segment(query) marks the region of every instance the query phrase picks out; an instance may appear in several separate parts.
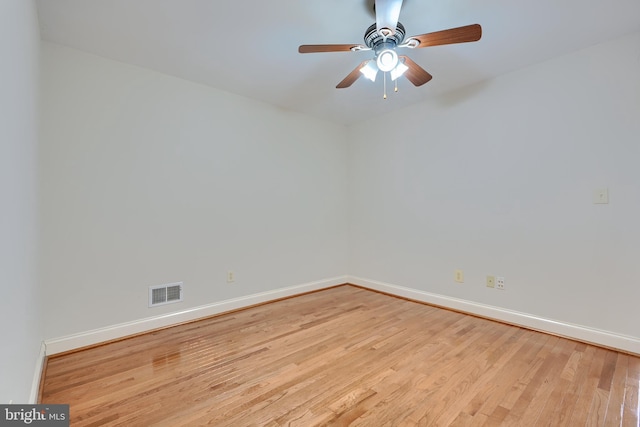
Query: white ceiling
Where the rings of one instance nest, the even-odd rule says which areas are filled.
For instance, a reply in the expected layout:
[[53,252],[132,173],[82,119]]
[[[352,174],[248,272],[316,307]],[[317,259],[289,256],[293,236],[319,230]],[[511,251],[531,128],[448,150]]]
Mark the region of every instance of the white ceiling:
[[483,36],[480,42],[403,51],[435,77],[432,81],[416,89],[405,79],[401,79],[398,92],[382,100],[382,82],[359,79],[351,88],[337,90],[334,86],[361,62],[371,56],[371,52],[299,54],[297,48],[299,44],[363,43],[364,30],[375,21],[370,0],[230,0],[37,0],[42,38],[108,58],[144,67],[293,110],[340,123],[351,123],[440,96],[446,92],[604,41],[640,31],[640,0],[405,0],[400,18],[409,36],[475,23],[483,25]]

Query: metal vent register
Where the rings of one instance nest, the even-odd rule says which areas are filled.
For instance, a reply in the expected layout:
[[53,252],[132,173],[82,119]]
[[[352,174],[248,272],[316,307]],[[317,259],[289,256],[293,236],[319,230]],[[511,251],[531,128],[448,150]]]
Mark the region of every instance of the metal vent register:
[[149,286],[149,307],[183,301],[183,285],[182,281],[177,283],[174,283],[156,286]]

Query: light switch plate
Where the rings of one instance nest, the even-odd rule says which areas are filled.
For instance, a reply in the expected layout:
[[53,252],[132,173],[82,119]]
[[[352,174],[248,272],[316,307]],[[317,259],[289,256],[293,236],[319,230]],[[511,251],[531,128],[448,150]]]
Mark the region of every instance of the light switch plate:
[[596,204],[608,204],[609,202],[608,189],[606,188],[600,188],[602,189],[597,189],[593,191],[593,203]]

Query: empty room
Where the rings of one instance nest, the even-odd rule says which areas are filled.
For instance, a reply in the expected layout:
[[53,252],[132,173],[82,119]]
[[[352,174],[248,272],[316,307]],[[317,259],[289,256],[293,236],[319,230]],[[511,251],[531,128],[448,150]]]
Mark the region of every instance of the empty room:
[[0,313],[4,334],[0,360],[0,425],[38,425],[40,413],[72,426],[321,426],[499,426],[638,426],[640,417],[640,284],[637,276],[640,254],[640,8],[638,0],[533,2],[450,0],[389,0],[230,2],[199,0],[0,0],[0,202]]

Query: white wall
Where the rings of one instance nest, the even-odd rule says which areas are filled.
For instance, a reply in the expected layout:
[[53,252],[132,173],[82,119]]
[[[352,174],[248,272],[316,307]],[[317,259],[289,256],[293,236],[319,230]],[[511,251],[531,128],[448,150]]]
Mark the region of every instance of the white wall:
[[[41,206],[42,222],[41,247],[43,284],[46,297],[46,338],[54,338],[242,296],[342,275],[347,273],[347,218],[344,210],[347,203],[347,151],[344,128],[158,73],[93,56],[56,45],[43,43]],[[184,280],[185,302],[147,309],[148,286]],[[226,284],[226,270],[235,271],[235,284]]]
[[[43,50],[43,78],[41,164],[41,270],[46,301],[47,339],[344,274],[382,282],[636,337],[638,289],[635,277],[640,229],[635,225],[640,209],[637,135],[640,129],[640,35],[636,34],[546,62],[408,109],[346,129],[178,79],[47,43]],[[147,309],[147,285],[185,281],[185,303]],[[486,274],[506,276],[507,290],[502,292],[483,286]],[[592,205],[592,190],[608,186],[611,200],[609,205]],[[453,283],[453,270],[464,269],[465,284]],[[226,270],[234,270],[238,280],[231,286],[225,282]]]
[[[637,272],[640,253],[640,33],[539,64],[439,99],[350,128],[350,178],[350,275],[517,311],[640,338],[640,289]],[[485,287],[485,275],[505,276],[507,290],[499,291]],[[610,204],[592,205],[592,190],[602,187],[609,188]],[[464,270],[465,284],[453,283],[454,269]]]
[[0,323],[2,327],[2,349],[0,353],[0,403],[7,403],[11,400],[17,403],[27,403],[42,338],[39,317],[36,270],[36,199],[38,113],[38,85],[39,33],[35,6],[31,1],[19,0],[2,0],[0,4],[0,55],[2,62],[0,69],[0,287],[2,294],[0,301]]

